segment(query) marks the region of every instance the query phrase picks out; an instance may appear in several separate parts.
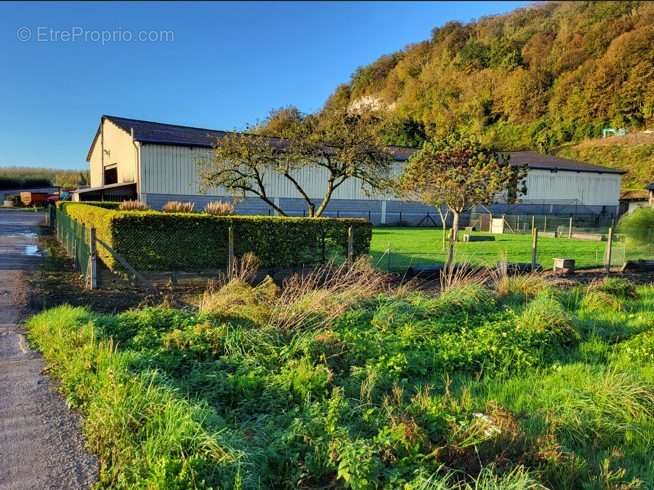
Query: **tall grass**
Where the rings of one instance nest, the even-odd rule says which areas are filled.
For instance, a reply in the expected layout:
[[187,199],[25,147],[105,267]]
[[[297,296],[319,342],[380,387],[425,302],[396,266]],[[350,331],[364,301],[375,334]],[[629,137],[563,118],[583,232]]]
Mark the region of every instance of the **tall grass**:
[[100,484],[111,488],[198,488],[208,485],[226,483],[234,479],[234,471],[229,469],[241,456],[216,434],[211,434],[211,419],[216,416],[206,405],[189,402],[168,386],[157,371],[134,373],[129,371],[130,354],[118,352],[111,340],[99,340],[94,322],[95,316],[85,309],[61,306],[35,316],[28,323],[30,338],[42,352],[51,370],[61,382],[61,387],[71,404],[80,410],[84,416],[84,431],[89,448],[100,457]]
[[[101,457],[101,486],[116,488],[336,488],[571,489],[648,488],[654,485],[654,368],[650,365],[654,355],[654,288],[611,283],[561,292],[531,277],[501,279],[504,288],[494,291],[485,284],[464,281],[437,294],[415,290],[396,294],[382,276],[374,275],[364,263],[319,269],[276,285],[269,279],[254,283],[254,267],[242,263],[204,295],[200,311],[152,307],[101,317],[84,309],[62,307],[42,313],[29,321],[30,338],[43,352],[53,375],[60,379],[68,401],[83,413],[88,446]],[[583,299],[597,292],[619,299],[622,309],[596,308]]]

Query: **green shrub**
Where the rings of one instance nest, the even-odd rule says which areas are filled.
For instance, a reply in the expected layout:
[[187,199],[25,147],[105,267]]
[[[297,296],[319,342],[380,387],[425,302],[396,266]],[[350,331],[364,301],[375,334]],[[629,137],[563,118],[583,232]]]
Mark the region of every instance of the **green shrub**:
[[[291,267],[316,264],[335,258],[343,258],[347,253],[348,228],[353,227],[353,250],[355,256],[366,255],[369,251],[372,228],[371,224],[361,219],[301,218],[257,216],[212,216],[204,214],[170,214],[153,211],[134,212],[113,210],[80,203],[67,203],[60,206],[69,216],[87,226],[96,228],[97,237],[109,245],[138,271],[168,271],[173,270],[198,271],[223,268],[227,265],[228,229],[233,226],[235,239],[235,255],[239,257],[251,252],[257,256],[263,267]],[[117,261],[100,246],[97,253],[111,270],[118,269]]]
[[654,242],[654,208],[650,207],[644,207],[638,209],[631,213],[627,214],[620,220],[619,227],[619,232],[626,234],[629,239],[638,245],[647,245]]

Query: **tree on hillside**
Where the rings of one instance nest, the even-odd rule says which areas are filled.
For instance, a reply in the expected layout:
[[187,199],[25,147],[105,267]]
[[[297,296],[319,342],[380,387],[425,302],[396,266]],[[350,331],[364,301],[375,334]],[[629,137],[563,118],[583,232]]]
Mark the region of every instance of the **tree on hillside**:
[[420,150],[410,158],[399,180],[399,192],[407,197],[438,208],[445,204],[452,214],[452,225],[446,267],[450,268],[454,257],[454,250],[461,214],[477,205],[491,202],[501,194],[509,201],[515,201],[525,190],[523,182],[526,175],[526,167],[511,167],[507,158],[484,146],[475,138],[454,134],[444,139],[427,141]]
[[[306,203],[308,215],[316,218],[323,214],[335,191],[347,180],[356,178],[369,190],[380,189],[386,184],[393,159],[389,150],[384,146],[379,126],[379,118],[374,111],[362,109],[353,114],[342,108],[333,108],[314,115],[303,115],[296,108],[288,107],[272,113],[263,124],[256,128],[256,134],[230,134],[217,141],[212,160],[201,165],[201,182],[204,189],[219,186],[225,187],[241,198],[249,193],[258,196],[279,213],[285,215],[284,211],[270,196],[270,176],[280,176],[291,184]],[[321,196],[311,195],[301,175],[306,170],[324,176],[325,185]],[[317,196],[322,199],[317,207],[314,200]]]

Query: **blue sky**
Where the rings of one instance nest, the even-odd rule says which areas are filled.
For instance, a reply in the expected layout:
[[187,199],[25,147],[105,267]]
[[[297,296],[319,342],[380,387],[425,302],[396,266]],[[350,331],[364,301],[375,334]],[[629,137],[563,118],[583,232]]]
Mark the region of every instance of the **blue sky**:
[[[107,114],[218,129],[239,129],[264,117],[271,109],[292,104],[307,112],[318,110],[337,85],[347,81],[356,68],[405,46],[428,38],[433,28],[451,20],[467,21],[486,15],[506,12],[525,5],[529,2],[348,2],[138,3],[71,3],[0,3],[0,91],[3,95],[0,113],[0,166],[14,165],[86,168],[85,156],[102,114]],[[139,35],[153,38],[140,42]]]

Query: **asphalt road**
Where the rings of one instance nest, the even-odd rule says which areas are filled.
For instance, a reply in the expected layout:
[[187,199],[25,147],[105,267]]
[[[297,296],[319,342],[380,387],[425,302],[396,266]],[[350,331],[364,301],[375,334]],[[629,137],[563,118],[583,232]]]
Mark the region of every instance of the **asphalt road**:
[[38,226],[44,218],[40,213],[0,210],[0,490],[47,489],[76,489],[89,488],[97,477],[97,461],[85,451],[81,434],[79,416],[69,410],[50,379],[42,373],[44,364],[39,354],[30,349],[20,324],[29,292],[26,279],[38,266],[42,258],[37,239]]

